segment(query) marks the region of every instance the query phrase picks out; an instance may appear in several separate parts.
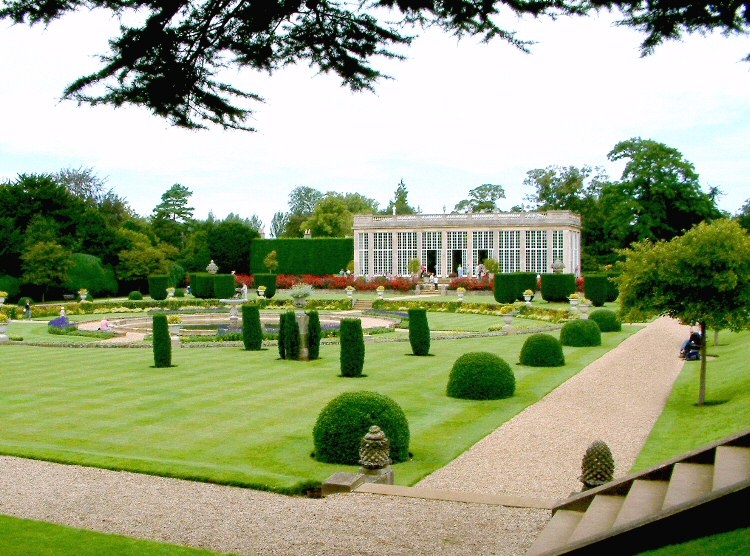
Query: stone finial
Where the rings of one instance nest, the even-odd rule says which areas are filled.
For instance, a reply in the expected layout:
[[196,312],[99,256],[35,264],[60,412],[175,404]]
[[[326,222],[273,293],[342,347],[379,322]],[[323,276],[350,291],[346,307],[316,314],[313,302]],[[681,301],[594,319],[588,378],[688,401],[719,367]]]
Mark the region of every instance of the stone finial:
[[216,274],[218,271],[218,267],[214,262],[212,259],[208,265],[207,264],[206,271],[211,274]]
[[611,452],[606,443],[600,440],[596,440],[587,449],[582,461],[582,474],[579,479],[584,485],[584,490],[596,487],[606,483],[612,481],[614,473],[615,463]]
[[390,465],[392,462],[389,456],[390,450],[389,442],[384,433],[377,425],[372,425],[365,436],[361,439],[359,452],[360,458],[359,463],[366,469],[383,469]]

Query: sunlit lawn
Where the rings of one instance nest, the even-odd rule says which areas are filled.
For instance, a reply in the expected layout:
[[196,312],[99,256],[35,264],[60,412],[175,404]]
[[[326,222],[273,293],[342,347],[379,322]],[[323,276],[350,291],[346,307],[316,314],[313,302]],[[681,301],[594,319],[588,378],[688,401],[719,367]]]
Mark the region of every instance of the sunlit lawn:
[[[516,413],[537,400],[636,330],[629,326],[622,334],[607,334],[602,348],[566,348],[566,367],[534,369],[515,364],[525,335],[433,341],[431,357],[413,357],[407,342],[367,343],[364,379],[339,378],[339,345],[323,345],[320,360],[311,362],[281,361],[275,349],[249,353],[235,347],[213,348],[184,348],[175,352],[173,369],[154,369],[151,349],[96,349],[2,345],[3,379],[0,388],[0,452],[22,456],[294,492],[321,482],[343,466],[317,463],[310,455],[313,449],[311,432],[318,413],[328,401],[343,391],[366,389],[384,393],[402,405],[411,426],[413,460],[396,466],[396,482],[410,485],[437,468],[443,466]],[[480,402],[449,399],[444,394],[450,368],[458,356],[469,351],[493,351],[513,365],[518,384],[515,397],[507,400]],[[474,322],[476,315],[450,315],[458,322]],[[13,322],[12,326],[33,326]]]

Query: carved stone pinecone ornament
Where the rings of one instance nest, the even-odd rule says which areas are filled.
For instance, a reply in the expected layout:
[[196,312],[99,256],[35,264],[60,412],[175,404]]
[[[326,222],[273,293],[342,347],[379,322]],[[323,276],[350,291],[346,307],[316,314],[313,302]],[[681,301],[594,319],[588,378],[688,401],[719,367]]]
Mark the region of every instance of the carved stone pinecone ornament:
[[384,433],[377,425],[373,425],[369,429],[368,433],[361,439],[359,453],[360,459],[359,463],[366,469],[382,469],[391,464],[389,442]]
[[584,484],[584,488],[592,488],[603,484],[609,482],[613,479],[615,465],[612,454],[606,443],[600,440],[596,440],[587,449],[582,461],[582,474],[579,479]]

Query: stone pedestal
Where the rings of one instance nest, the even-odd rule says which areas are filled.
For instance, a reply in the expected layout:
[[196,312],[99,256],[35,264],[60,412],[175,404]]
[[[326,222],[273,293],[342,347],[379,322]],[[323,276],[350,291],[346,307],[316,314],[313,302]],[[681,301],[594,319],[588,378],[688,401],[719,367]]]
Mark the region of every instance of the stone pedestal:
[[393,485],[394,483],[394,473],[390,465],[383,468],[375,469],[371,469],[360,467],[360,475],[364,477],[364,482],[369,483],[375,483]]
[[180,336],[176,335],[175,335],[170,336],[172,350],[180,349],[181,347],[181,341]]

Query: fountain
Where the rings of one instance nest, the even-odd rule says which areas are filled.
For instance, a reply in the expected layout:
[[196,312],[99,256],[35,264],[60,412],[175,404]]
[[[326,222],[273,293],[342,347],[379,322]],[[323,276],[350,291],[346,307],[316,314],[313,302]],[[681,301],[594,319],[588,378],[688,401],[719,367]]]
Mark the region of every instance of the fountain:
[[230,330],[240,330],[238,323],[240,317],[239,312],[239,306],[247,302],[248,300],[248,290],[247,285],[243,284],[239,291],[238,296],[226,299],[220,299],[219,301],[230,306],[230,311],[229,315],[230,321]]

